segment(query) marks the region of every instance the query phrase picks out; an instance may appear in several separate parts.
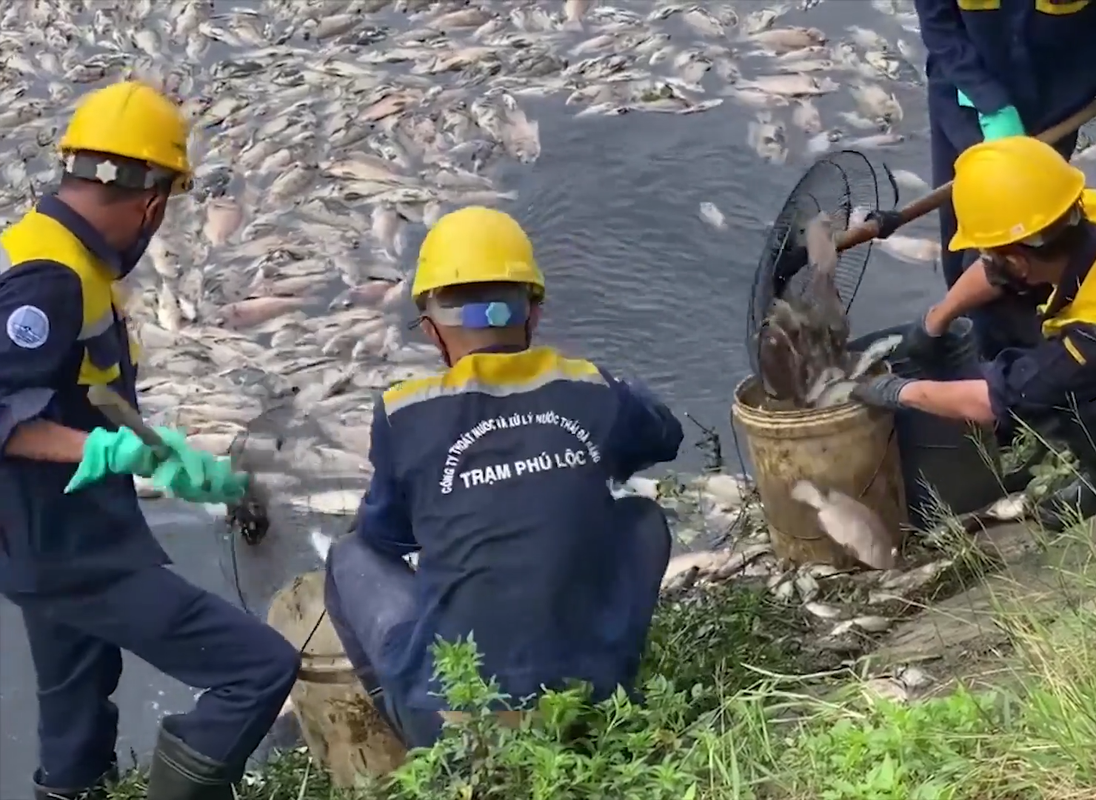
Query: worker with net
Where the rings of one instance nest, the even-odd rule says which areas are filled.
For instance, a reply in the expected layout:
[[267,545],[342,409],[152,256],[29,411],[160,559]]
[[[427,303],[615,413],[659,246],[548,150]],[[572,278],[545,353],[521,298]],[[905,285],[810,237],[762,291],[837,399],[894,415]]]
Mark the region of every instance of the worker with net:
[[[955,159],[974,143],[1043,131],[1067,119],[1096,97],[1096,62],[1089,56],[1096,31],[1096,4],[1078,0],[915,0],[922,38],[928,53],[926,68],[934,186],[940,187],[953,179]],[[1046,298],[1040,287],[1033,291],[1001,297],[971,313],[983,357],[990,359],[1007,346],[1034,346],[1040,337],[1037,305]],[[951,288],[978,254],[967,250],[948,250],[957,224],[951,208],[945,206],[940,212],[944,276]],[[1067,159],[1074,150],[1078,134],[1072,132],[1055,145]]]
[[[422,244],[412,290],[422,328],[439,351],[448,369],[439,376],[407,381],[387,390],[374,411],[371,452],[374,473],[360,510],[356,531],[333,547],[328,557],[326,603],[334,626],[362,682],[408,745],[427,746],[439,735],[443,705],[430,648],[439,637],[449,642],[472,636],[483,659],[482,671],[516,702],[574,679],[588,682],[599,699],[633,684],[670,551],[670,532],[661,507],[644,497],[614,499],[610,483],[676,457],[684,432],[672,412],[641,387],[620,381],[589,361],[564,357],[556,349],[531,344],[546,288],[529,239],[515,220],[498,210],[469,206],[439,219]],[[402,557],[418,552],[418,568],[413,572]]]
[[911,356],[925,360],[944,355],[957,344],[947,332],[951,321],[1002,297],[1027,292],[1033,287],[1049,287],[1049,300],[1040,308],[1042,341],[1027,348],[1007,348],[984,366],[982,379],[945,382],[906,379],[895,375],[880,376],[853,392],[863,403],[890,408],[909,407],[940,416],[991,424],[1008,431],[1022,424],[1045,430],[1052,428],[1076,457],[1080,467],[1071,483],[1040,502],[1038,514],[1047,527],[1058,531],[1075,520],[1096,515],[1096,266],[1096,192],[1085,188],[1085,176],[1052,147],[1028,136],[1015,136],[972,146],[957,159],[953,201],[958,226],[948,245],[952,251],[972,248],[982,255],[951,288],[945,298],[912,327],[907,339]]

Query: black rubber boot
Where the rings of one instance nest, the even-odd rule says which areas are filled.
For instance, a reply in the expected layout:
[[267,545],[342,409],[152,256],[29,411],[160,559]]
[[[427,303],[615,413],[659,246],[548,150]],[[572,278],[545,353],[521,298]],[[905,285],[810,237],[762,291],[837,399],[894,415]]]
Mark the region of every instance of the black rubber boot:
[[1088,407],[1082,415],[1083,423],[1072,422],[1062,426],[1061,437],[1078,462],[1076,476],[1062,487],[1041,499],[1035,508],[1036,516],[1047,531],[1060,532],[1071,526],[1096,515],[1096,457],[1089,431],[1096,431],[1092,424],[1096,421],[1096,408]]
[[34,800],[106,800],[108,787],[118,781],[119,776],[116,756],[114,762],[108,770],[93,786],[80,789],[70,789],[47,786],[43,784],[43,777],[40,771],[36,771],[33,779],[34,785]]
[[184,742],[161,728],[151,764],[147,792],[147,800],[233,800],[232,774],[227,766],[212,760],[188,747]]
[[1036,516],[1045,529],[1052,532],[1060,532],[1081,521],[1096,516],[1096,473],[1096,469],[1080,467],[1078,476],[1060,489],[1041,499],[1035,508]]

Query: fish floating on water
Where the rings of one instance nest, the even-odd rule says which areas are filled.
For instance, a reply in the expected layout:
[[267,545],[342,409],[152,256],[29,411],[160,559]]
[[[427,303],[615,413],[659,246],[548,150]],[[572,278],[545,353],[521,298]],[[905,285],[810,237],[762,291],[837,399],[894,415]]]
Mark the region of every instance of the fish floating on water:
[[[221,453],[258,414],[276,400],[289,406],[280,434],[290,440],[268,480],[288,498],[337,497],[305,486],[320,472],[354,495],[370,477],[368,446],[374,394],[397,381],[433,373],[441,366],[431,345],[406,339],[411,243],[448,210],[468,204],[497,205],[517,198],[502,176],[535,165],[554,143],[544,140],[539,118],[553,102],[580,118],[658,112],[682,121],[738,103],[755,110],[750,143],[767,161],[780,162],[797,146],[811,153],[858,136],[882,146],[900,140],[902,86],[916,80],[906,46],[862,28],[831,32],[790,22],[791,4],[608,3],[578,0],[555,3],[411,0],[260,0],[245,8],[199,0],[39,0],[4,4],[0,12],[0,135],[8,156],[0,170],[0,225],[16,220],[59,177],[56,143],[80,93],[111,80],[139,78],[177,98],[193,127],[189,143],[196,189],[173,200],[162,228],[126,284],[126,315],[144,350],[140,387],[143,410],[158,423],[182,426],[210,449]],[[873,0],[877,11],[899,21],[916,41],[915,17],[907,0]],[[727,222],[714,206],[700,214],[717,228]]]

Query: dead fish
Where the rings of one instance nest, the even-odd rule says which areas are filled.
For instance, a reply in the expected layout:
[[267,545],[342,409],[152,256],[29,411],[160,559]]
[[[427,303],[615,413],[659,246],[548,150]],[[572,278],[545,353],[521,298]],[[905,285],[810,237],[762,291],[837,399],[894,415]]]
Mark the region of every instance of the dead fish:
[[794,105],[792,116],[793,124],[810,136],[821,132],[823,127],[820,113],[817,107],[808,99],[798,99]]
[[942,255],[942,248],[939,242],[900,234],[894,234],[886,239],[877,240],[873,243],[889,254],[902,261],[913,264],[924,263],[934,264],[939,261]]
[[816,96],[830,93],[838,90],[838,85],[828,77],[818,78],[805,74],[778,74],[760,76],[752,80],[741,81],[736,88],[756,89],[765,93],[785,97],[793,97]]
[[573,26],[581,26],[581,21],[586,15],[593,4],[593,0],[565,0],[563,10],[563,14],[565,21]]
[[220,318],[223,324],[231,328],[248,328],[268,321],[301,308],[307,303],[303,298],[273,297],[258,297],[245,299],[225,306],[221,309]]
[[203,235],[214,246],[223,245],[239,227],[243,218],[242,210],[236,202],[228,199],[220,198],[209,201],[206,205],[206,219],[203,229]]
[[868,374],[873,367],[893,353],[901,344],[904,338],[900,333],[882,338],[875,341],[859,355],[848,375],[849,380],[855,381]]
[[828,335],[825,341],[828,351],[823,355],[830,361],[838,359],[844,354],[849,334],[849,324],[845,311],[845,307],[836,285],[836,272],[839,259],[834,238],[832,220],[823,212],[807,224],[804,237],[808,260],[811,267],[807,293],[812,300],[818,321]]
[[391,289],[393,284],[385,281],[375,280],[349,289],[342,293],[331,302],[330,308],[344,308],[354,305],[367,305],[380,304]]
[[908,189],[920,193],[928,193],[930,190],[928,183],[915,173],[904,169],[891,169],[891,174],[900,188]]
[[770,112],[759,112],[756,120],[749,123],[747,131],[748,142],[758,155],[767,162],[781,164],[787,159],[786,133],[783,123],[774,120]]
[[804,609],[813,615],[822,619],[836,619],[843,616],[843,611],[838,607],[818,602],[809,602],[804,605]]
[[810,481],[800,480],[793,486],[791,494],[792,498],[816,509],[819,523],[827,535],[844,548],[859,561],[874,569],[890,569],[895,566],[899,554],[892,535],[876,513],[851,497],[835,490],[823,491]]
[[719,208],[713,203],[705,201],[700,204],[699,209],[700,217],[715,229],[723,231],[726,227],[726,221],[725,217]]
[[826,43],[826,38],[822,31],[815,28],[787,27],[783,28],[772,28],[753,33],[749,38],[779,53],[806,48]]

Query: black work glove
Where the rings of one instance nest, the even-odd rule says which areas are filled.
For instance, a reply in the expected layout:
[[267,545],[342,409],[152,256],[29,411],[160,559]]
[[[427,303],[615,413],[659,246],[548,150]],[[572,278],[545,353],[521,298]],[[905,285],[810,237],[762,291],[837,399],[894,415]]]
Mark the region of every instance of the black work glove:
[[906,385],[914,381],[891,374],[887,374],[870,379],[860,384],[852,391],[852,396],[866,405],[873,407],[891,410],[897,410],[903,407],[899,400],[899,394]]
[[869,212],[864,220],[874,222],[878,225],[878,233],[875,238],[882,240],[887,238],[895,232],[904,222],[901,212],[894,210],[877,210]]
[[911,325],[904,334],[903,345],[907,357],[922,366],[928,366],[945,360],[961,346],[962,342],[958,336],[951,332],[950,328],[938,336],[932,336],[926,328],[927,314]]

